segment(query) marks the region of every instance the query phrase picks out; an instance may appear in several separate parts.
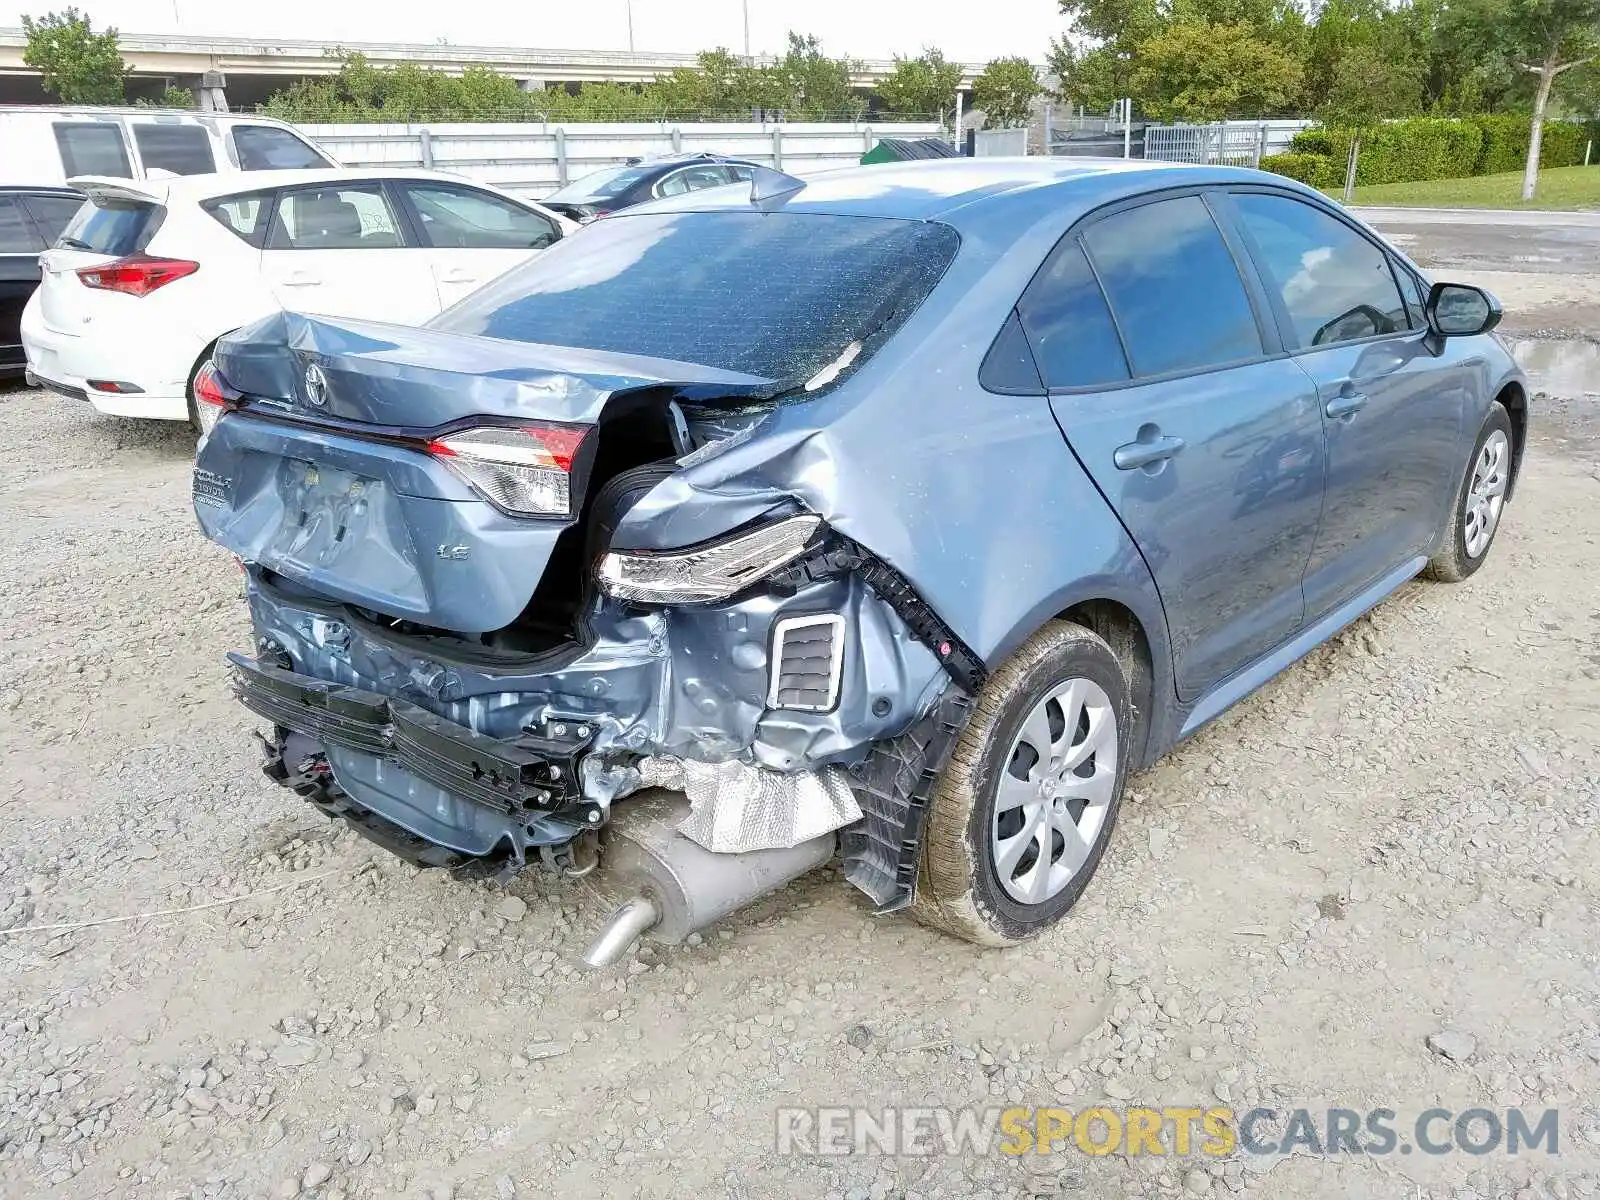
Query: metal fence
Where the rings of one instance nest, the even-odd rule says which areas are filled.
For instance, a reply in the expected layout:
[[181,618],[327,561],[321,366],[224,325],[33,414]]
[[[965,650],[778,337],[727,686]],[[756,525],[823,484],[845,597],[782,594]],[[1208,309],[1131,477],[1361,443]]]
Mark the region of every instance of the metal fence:
[[664,125],[635,123],[570,123],[308,124],[301,127],[344,165],[356,167],[425,167],[456,173],[512,191],[537,197],[587,173],[635,158],[704,151],[750,159],[802,176],[855,163],[883,137],[914,138],[947,136],[937,123],[714,123]]
[[1295,134],[1308,127],[1312,122],[1290,120],[1234,121],[1202,125],[1151,125],[1144,128],[1144,158],[1166,161],[1212,164],[1256,166],[1262,157],[1287,150]]

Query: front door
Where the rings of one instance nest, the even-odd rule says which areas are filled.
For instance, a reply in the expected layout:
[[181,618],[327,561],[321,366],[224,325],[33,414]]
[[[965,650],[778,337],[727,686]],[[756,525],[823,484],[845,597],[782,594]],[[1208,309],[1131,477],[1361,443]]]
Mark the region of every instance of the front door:
[[557,241],[561,235],[557,224],[541,213],[500,196],[463,185],[418,180],[398,183],[427,254],[442,308],[446,308]]
[[1231,248],[1203,197],[1193,194],[1128,208],[1094,221],[1060,245],[1019,306],[1064,435],[1135,541],[1155,579],[1166,611],[1179,695],[1189,701],[1293,635],[1305,619],[1301,582],[1316,532],[1323,497],[1325,454],[1316,390],[1292,359],[1267,357],[1265,301],[1243,281]]
[[425,251],[406,245],[401,224],[380,183],[326,184],[286,190],[280,196],[261,259],[263,274],[278,303],[288,311],[416,324],[435,316],[441,307]]
[[1396,270],[1404,271],[1376,241],[1332,213],[1294,197],[1271,191],[1241,191],[1231,196],[1241,229],[1261,268],[1287,342],[1300,350],[1296,360],[1316,386],[1328,447],[1328,485],[1323,517],[1304,581],[1309,618],[1320,617],[1408,559],[1426,554],[1445,519],[1444,506],[1452,489],[1440,483],[1459,472],[1459,447],[1471,380],[1469,366],[1446,367],[1425,346],[1419,303],[1404,300]]

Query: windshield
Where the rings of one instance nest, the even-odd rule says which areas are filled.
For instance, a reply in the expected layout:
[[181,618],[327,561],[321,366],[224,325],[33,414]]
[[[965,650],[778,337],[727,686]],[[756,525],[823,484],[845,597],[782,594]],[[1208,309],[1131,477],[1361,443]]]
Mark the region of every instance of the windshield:
[[632,165],[604,169],[581,177],[544,198],[545,202],[574,203],[597,199],[610,199],[621,195],[657,168],[650,165]]
[[868,217],[744,211],[718,211],[610,217],[563,241],[436,317],[431,327],[460,333],[670,359],[747,373],[790,384],[808,379],[858,342],[891,332],[925,299],[955,255],[960,240],[954,228],[939,223]]

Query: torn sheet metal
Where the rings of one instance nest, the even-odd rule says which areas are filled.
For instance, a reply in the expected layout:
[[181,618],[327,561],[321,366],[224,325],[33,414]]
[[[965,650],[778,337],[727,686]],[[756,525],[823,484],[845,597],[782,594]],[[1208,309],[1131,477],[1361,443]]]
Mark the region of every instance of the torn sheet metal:
[[680,791],[688,796],[692,810],[678,830],[701,846],[718,853],[741,853],[757,849],[790,848],[858,821],[863,815],[842,768],[825,767],[818,771],[781,773],[734,760],[706,764],[663,755],[643,759],[638,768],[644,785]]

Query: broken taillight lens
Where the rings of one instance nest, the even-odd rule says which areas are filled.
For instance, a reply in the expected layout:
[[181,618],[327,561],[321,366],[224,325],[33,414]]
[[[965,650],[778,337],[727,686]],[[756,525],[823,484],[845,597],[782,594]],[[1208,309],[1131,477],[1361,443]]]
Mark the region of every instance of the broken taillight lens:
[[232,400],[238,399],[240,394],[230,387],[221,376],[213,362],[208,361],[196,374],[193,386],[195,410],[202,440],[210,434]]
[[498,507],[516,514],[544,516],[568,516],[571,512],[571,477],[574,461],[589,427],[543,425],[481,426],[455,432],[429,442],[426,449]]
[[97,266],[79,269],[76,274],[84,286],[94,289],[118,292],[138,297],[146,296],[169,283],[192,274],[200,268],[197,262],[134,254]]

